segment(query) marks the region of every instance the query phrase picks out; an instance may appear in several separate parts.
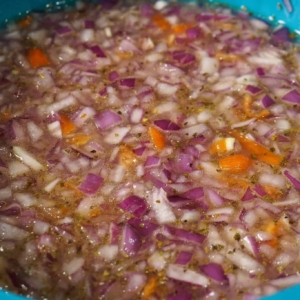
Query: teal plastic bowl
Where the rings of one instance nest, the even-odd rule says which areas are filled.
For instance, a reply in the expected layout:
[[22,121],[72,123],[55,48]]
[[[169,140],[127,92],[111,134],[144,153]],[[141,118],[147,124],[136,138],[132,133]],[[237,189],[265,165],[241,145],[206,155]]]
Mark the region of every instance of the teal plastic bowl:
[[[287,27],[296,34],[298,40],[300,40],[300,0],[290,0],[292,11],[290,11],[284,4],[284,0],[198,0],[199,3],[207,2],[213,4],[225,4],[229,7],[238,10],[246,11],[258,17],[275,25],[283,25]],[[55,1],[45,0],[0,0],[0,27],[2,27],[11,20],[18,19],[34,10],[36,11],[47,10],[51,11],[58,9],[62,9],[75,4],[77,0],[59,0]],[[261,298],[261,300],[295,300],[300,299],[300,284],[273,295]],[[28,298],[21,297],[4,290],[0,290],[0,300],[23,300]],[[195,2],[196,0],[178,0],[182,2]]]

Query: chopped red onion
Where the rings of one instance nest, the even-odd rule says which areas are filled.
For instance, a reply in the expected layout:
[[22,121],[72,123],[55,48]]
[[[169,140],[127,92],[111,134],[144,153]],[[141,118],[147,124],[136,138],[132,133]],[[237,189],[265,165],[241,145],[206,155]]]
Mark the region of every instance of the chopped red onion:
[[169,200],[171,206],[174,207],[178,208],[181,207],[185,207],[190,204],[194,202],[194,200],[193,200],[179,196],[180,195],[175,195],[173,196],[168,196],[168,200]]
[[189,39],[192,40],[196,39],[200,36],[201,32],[199,28],[200,27],[192,27],[194,28],[190,28],[186,30],[186,34]]
[[247,236],[243,238],[243,241],[247,242],[250,246],[254,255],[254,256],[258,258],[259,256],[259,246],[256,240],[253,236]]
[[291,141],[291,139],[290,138],[280,134],[277,136],[277,141],[280,143],[290,143]]
[[106,87],[104,88],[103,89],[99,91],[99,95],[103,97],[107,95],[107,88]]
[[259,91],[260,93],[262,89],[259,88],[255,86],[251,85],[247,85],[245,90],[251,93],[251,94],[255,94],[254,95],[259,93]]
[[173,59],[181,65],[184,66],[188,65],[194,62],[196,59],[194,55],[190,53],[184,51],[178,50],[177,50],[172,53],[172,55]]
[[265,72],[263,68],[260,67],[256,69],[256,72],[259,77],[266,75],[265,74]]
[[137,148],[133,150],[134,154],[138,156],[142,156],[144,152],[146,149],[147,148],[143,146],[138,148]]
[[92,20],[85,20],[84,23],[84,28],[87,29],[94,29],[95,25],[94,21]]
[[204,191],[202,187],[197,187],[195,188],[194,188],[184,193],[182,196],[186,197],[186,198],[195,200],[203,197],[204,195]]
[[273,40],[276,42],[288,42],[290,39],[290,33],[288,28],[287,27],[283,27],[279,29],[274,32],[273,33]]
[[250,187],[247,187],[247,189],[241,200],[244,201],[248,201],[254,199],[255,197]]
[[122,209],[131,213],[137,217],[140,217],[146,212],[147,208],[145,200],[137,196],[134,195],[127,198],[117,205]]
[[224,284],[228,284],[229,282],[228,278],[225,274],[223,269],[222,266],[216,263],[209,263],[200,266],[200,270],[207,276],[219,282]]
[[143,3],[141,6],[141,15],[145,17],[148,17],[152,15],[153,13],[153,8],[151,4],[147,3]]
[[5,164],[1,158],[0,159],[0,167],[5,168],[7,168],[6,164]]
[[57,28],[56,31],[58,35],[64,35],[69,33],[73,31],[72,28],[71,28],[68,26],[64,26]]
[[110,81],[114,81],[119,78],[119,76],[118,72],[114,71],[113,71],[109,73],[109,79]]
[[207,189],[206,192],[206,194],[210,201],[214,206],[222,206],[225,202],[224,198],[219,195],[219,194],[214,191],[210,189]]
[[184,251],[180,251],[175,261],[176,264],[185,265],[189,263],[193,255],[191,252]]
[[111,110],[104,110],[97,114],[96,114],[94,118],[97,128],[101,130],[105,130],[115,125],[119,124],[122,120],[121,116],[113,111]]
[[96,45],[89,48],[95,55],[96,53],[96,56],[101,58],[105,58],[107,57],[103,51],[99,46]]
[[185,282],[191,283],[197,285],[203,286],[207,286],[209,284],[209,280],[203,275],[179,265],[171,264],[169,264],[166,271],[166,276],[170,278]]
[[128,39],[123,39],[120,45],[120,47],[121,51],[126,52],[139,53],[140,51],[132,41]]
[[[97,5],[90,3],[76,3],[77,11],[57,12],[51,15],[31,14],[32,24],[21,29],[15,25],[1,35],[0,106],[0,227],[1,255],[0,274],[4,274],[4,284],[19,293],[43,298],[43,290],[52,299],[79,294],[82,298],[133,299],[141,297],[174,300],[233,298],[241,288],[245,298],[261,297],[299,281],[297,266],[299,262],[294,243],[300,236],[300,209],[297,200],[300,183],[298,179],[299,133],[292,128],[298,125],[300,96],[297,68],[292,65],[300,62],[297,46],[286,43],[291,36],[285,27],[271,34],[269,25],[244,13],[233,14],[228,8],[208,9],[201,5],[190,7],[161,1],[125,7],[118,5],[111,11],[105,9],[116,4],[116,0],[97,1]],[[234,153],[250,155],[254,162],[244,173],[222,172],[218,169],[219,160]],[[285,165],[265,163],[243,143],[240,134],[268,149],[266,156],[284,156]],[[245,116],[245,104],[240,99],[244,92],[253,95],[253,113],[267,108],[269,115],[264,118]],[[237,141],[234,151],[218,153],[211,151],[213,142],[233,135]],[[49,60],[49,66],[33,66],[29,53],[32,46],[39,47]],[[164,138],[152,136],[151,125],[163,133]],[[71,128],[60,118],[65,113],[76,128]],[[165,274],[164,287],[160,290],[157,278]],[[153,294],[144,295],[154,281]],[[177,26],[188,29],[179,34],[175,33]],[[28,36],[33,42],[28,44]]]
[[122,235],[121,246],[124,253],[129,256],[132,256],[136,254],[140,248],[142,244],[141,238],[140,237],[132,226],[128,224],[126,224],[123,229]]
[[300,104],[300,95],[298,91],[294,89],[295,90],[292,90],[283,96],[282,99],[288,102],[299,104]]
[[140,237],[145,238],[151,235],[158,227],[158,225],[147,220],[142,220],[138,218],[131,218],[128,222],[136,231],[139,235]]
[[186,230],[168,226],[166,225],[164,225],[162,231],[162,233],[173,238],[184,241],[185,242],[190,242],[198,244],[202,244],[204,241],[206,237],[204,235],[197,233],[191,232]]
[[144,165],[146,167],[156,167],[160,165],[160,158],[156,156],[148,156]]
[[0,215],[9,216],[15,216],[20,215],[21,210],[21,206],[20,205],[16,203],[13,203],[5,207],[0,209]]
[[257,184],[256,184],[254,188],[253,187],[253,191],[260,197],[263,197],[267,195],[266,191],[264,189],[261,185]]
[[275,105],[275,103],[271,97],[267,94],[262,98],[262,103],[265,108],[267,108],[273,105],[274,103]]
[[110,225],[109,230],[110,244],[116,244],[118,243],[120,234],[121,234],[122,228],[113,222],[111,222]]
[[194,159],[192,155],[183,153],[180,153],[174,158],[172,162],[174,170],[175,171],[179,173],[191,172],[193,169],[192,170],[193,161]]
[[78,188],[78,189],[86,194],[91,195],[93,195],[97,193],[101,186],[103,182],[103,178],[99,176],[92,173],[89,173],[85,178]]
[[286,170],[285,172],[284,170],[284,175],[286,176],[296,189],[300,191],[300,181],[299,181],[294,177],[290,174],[290,172]]
[[162,119],[160,120],[155,120],[154,123],[155,125],[163,130],[172,131],[176,131],[181,129],[178,125],[171,121],[166,119]]
[[135,85],[135,78],[123,78],[125,79],[121,79],[120,78],[119,83],[121,87],[129,88],[133,88]]

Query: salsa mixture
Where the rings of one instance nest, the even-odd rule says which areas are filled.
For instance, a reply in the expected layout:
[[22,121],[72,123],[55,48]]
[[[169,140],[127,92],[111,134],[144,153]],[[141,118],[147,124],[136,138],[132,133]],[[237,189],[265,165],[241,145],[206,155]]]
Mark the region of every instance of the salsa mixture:
[[150,300],[235,299],[254,300],[300,282],[300,196],[300,92],[300,48],[290,40],[294,38],[284,26],[275,28],[245,12],[235,13],[225,7],[214,8],[193,4],[183,6],[162,2],[127,5],[105,1],[101,4],[76,3],[76,9],[52,13],[34,13],[2,30],[0,40],[0,287],[36,299],[91,299]]

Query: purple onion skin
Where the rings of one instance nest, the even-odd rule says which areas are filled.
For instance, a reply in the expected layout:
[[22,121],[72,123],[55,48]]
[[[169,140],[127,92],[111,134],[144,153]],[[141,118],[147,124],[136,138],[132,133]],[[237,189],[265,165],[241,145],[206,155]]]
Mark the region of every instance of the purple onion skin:
[[99,176],[92,173],[89,173],[86,177],[85,179],[78,188],[78,189],[86,194],[91,195],[92,195],[96,194],[100,187],[103,181],[103,178]]
[[146,212],[147,208],[146,201],[143,199],[137,196],[134,195],[127,198],[120,203],[119,204],[118,206],[124,210],[133,214],[134,216],[139,217],[140,217]]
[[200,268],[203,273],[209,277],[221,283],[228,284],[228,279],[224,272],[224,271],[221,265],[214,263],[207,263],[209,264],[202,265]]
[[126,224],[123,229],[122,245],[121,245],[123,252],[127,254],[129,256],[134,256],[139,250],[142,244],[141,238],[132,226],[128,224]]

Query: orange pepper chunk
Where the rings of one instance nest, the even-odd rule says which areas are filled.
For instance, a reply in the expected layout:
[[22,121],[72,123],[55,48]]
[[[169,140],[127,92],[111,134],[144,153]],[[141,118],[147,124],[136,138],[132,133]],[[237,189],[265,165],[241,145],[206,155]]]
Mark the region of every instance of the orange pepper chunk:
[[0,115],[0,120],[6,121],[7,120],[10,118],[11,114],[9,111],[3,111],[5,112],[1,112]]
[[81,146],[86,144],[91,138],[91,136],[89,135],[79,135],[72,137],[70,140],[71,144],[73,144],[77,146]]
[[148,132],[150,136],[152,142],[157,149],[158,150],[160,151],[164,149],[166,144],[165,136],[157,129],[153,127],[149,127]]
[[28,60],[32,68],[37,68],[50,65],[50,61],[45,53],[39,48],[33,48],[28,51]]
[[142,300],[147,300],[155,292],[157,285],[157,278],[155,277],[150,277],[149,281],[148,282],[145,286],[142,293]]
[[279,166],[283,159],[283,157],[275,154],[268,149],[264,146],[246,137],[246,136],[239,132],[235,130],[234,130],[230,132],[239,142],[243,148],[249,152],[250,154],[255,155],[258,159],[267,163],[275,166]]
[[116,52],[116,56],[117,55],[122,58],[127,58],[125,59],[130,58],[133,56],[133,52]]
[[101,212],[100,208],[94,208],[90,211],[89,216],[91,217],[95,217],[100,215],[101,213]]
[[60,116],[61,129],[64,136],[65,135],[66,135],[74,131],[76,128],[75,126],[68,117],[64,114],[63,114],[61,115]]
[[235,178],[231,178],[227,176],[223,176],[219,179],[223,182],[227,183],[229,186],[241,188],[246,192],[247,188],[249,187],[249,183],[247,181]]
[[134,153],[129,147],[123,145],[121,146],[120,147],[119,153],[118,155],[119,163],[125,167],[131,167],[137,164],[138,162],[136,155]]
[[235,54],[231,54],[223,52],[217,52],[215,55],[215,57],[221,61],[222,63],[222,61],[229,62],[236,62],[242,59],[241,58],[241,57]]
[[169,30],[171,28],[171,24],[164,18],[162,14],[158,13],[158,14],[153,15],[152,19],[155,25],[164,30]]
[[275,236],[274,237],[274,238],[265,242],[265,243],[274,248],[278,247],[279,242],[278,237],[279,237],[285,234],[285,230],[286,228],[284,223],[280,220],[277,222],[272,221],[267,224],[266,225],[263,229],[265,231]]
[[261,111],[258,113],[254,113],[251,108],[253,101],[253,99],[251,95],[247,94],[246,93],[243,99],[243,109],[247,117],[253,118],[251,117],[259,118],[263,118],[269,115],[269,111],[265,109]]
[[25,16],[27,17],[23,18],[20,20],[18,22],[19,27],[24,28],[30,25],[32,21],[32,17],[30,16]]
[[233,173],[242,173],[246,171],[250,166],[252,162],[252,161],[248,156],[240,154],[236,154],[238,155],[233,155],[222,158],[219,161],[220,168],[225,171],[227,171]]
[[222,138],[222,139],[215,141],[211,146],[209,150],[210,153],[213,154],[221,154],[225,152],[230,151],[234,149],[234,138]]
[[279,188],[269,185],[263,185],[263,188],[267,194],[267,195],[273,199],[278,199],[282,196],[282,192]]
[[210,153],[212,154],[226,152],[227,147],[226,146],[226,140],[224,139],[222,139],[218,141],[214,143],[213,143],[209,150]]
[[192,24],[188,23],[184,24],[176,24],[172,26],[172,31],[177,34],[181,34],[185,32],[188,29],[192,28],[193,26]]

